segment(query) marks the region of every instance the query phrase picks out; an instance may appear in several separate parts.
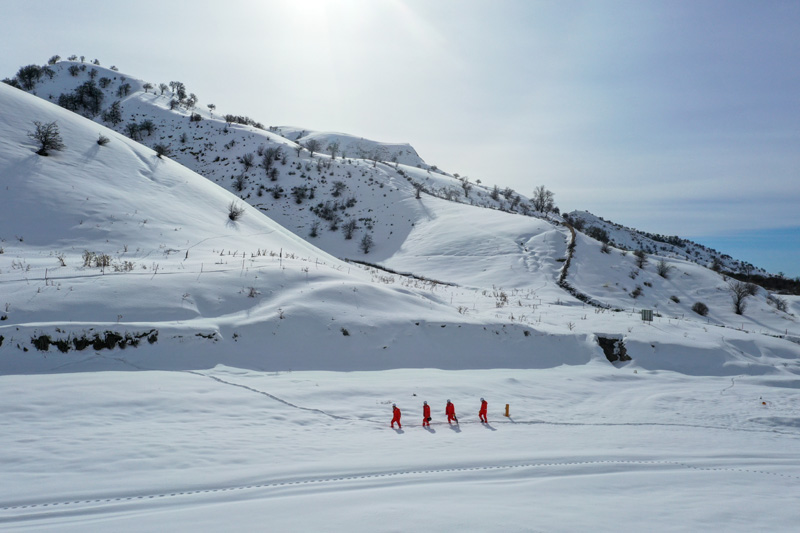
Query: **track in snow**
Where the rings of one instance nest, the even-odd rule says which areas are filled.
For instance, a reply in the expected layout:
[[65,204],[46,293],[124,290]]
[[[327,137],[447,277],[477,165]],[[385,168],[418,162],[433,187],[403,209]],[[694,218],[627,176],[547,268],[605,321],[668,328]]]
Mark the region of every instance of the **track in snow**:
[[[495,473],[529,470],[523,477],[540,478],[611,474],[651,471],[661,472],[687,470],[702,472],[731,472],[746,475],[771,476],[793,480],[800,480],[800,476],[750,469],[704,465],[695,465],[679,461],[609,460],[594,461],[540,462],[500,465],[481,465],[436,469],[419,469],[399,471],[372,472],[278,481],[267,481],[243,485],[217,486],[189,489],[178,489],[148,493],[126,493],[114,495],[100,495],[86,499],[16,503],[0,507],[0,524],[76,515],[123,512],[132,508],[170,501],[167,505],[177,504],[180,498],[184,504],[206,504],[208,495],[212,501],[219,501],[218,495],[226,495],[224,501],[283,497],[304,492],[308,490],[334,491],[343,489],[342,484],[348,484],[350,489],[365,489],[388,488],[397,484],[397,479],[401,477],[404,485],[429,482],[458,482],[459,474],[474,473],[487,474],[487,478],[496,479]],[[191,497],[201,497],[203,502],[185,501]]]

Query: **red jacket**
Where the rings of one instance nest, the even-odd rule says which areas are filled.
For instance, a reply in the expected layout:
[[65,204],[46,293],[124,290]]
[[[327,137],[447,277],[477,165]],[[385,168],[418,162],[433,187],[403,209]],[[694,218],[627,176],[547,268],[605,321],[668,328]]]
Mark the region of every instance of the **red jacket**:
[[455,411],[454,404],[450,403],[449,402],[446,406],[446,414],[451,416],[455,416]]
[[426,419],[431,417],[430,405],[424,405],[423,408],[423,418]]
[[395,407],[393,409],[393,420],[398,421],[400,420],[401,416],[401,412],[399,408]]
[[479,413],[481,413],[486,414],[488,406],[488,402],[484,401],[482,401]]

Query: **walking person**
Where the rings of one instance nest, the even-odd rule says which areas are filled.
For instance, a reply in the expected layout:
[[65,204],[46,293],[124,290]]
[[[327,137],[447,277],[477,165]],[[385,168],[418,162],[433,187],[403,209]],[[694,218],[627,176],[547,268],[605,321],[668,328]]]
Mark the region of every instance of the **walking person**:
[[397,408],[396,404],[393,404],[393,417],[391,423],[391,427],[394,428],[394,424],[397,423],[398,425],[398,429],[402,429],[401,422],[400,423],[401,416],[401,412],[399,408]]
[[481,422],[487,424],[488,424],[487,416],[487,412],[488,404],[484,398],[481,398],[481,404],[479,412],[479,417]]
[[423,420],[422,425],[423,427],[430,426],[431,414],[430,407],[427,402],[428,401],[424,401],[423,404]]
[[447,419],[449,424],[453,421],[455,421],[457,425],[459,423],[455,414],[455,408],[453,404],[448,398],[446,406],[446,411]]

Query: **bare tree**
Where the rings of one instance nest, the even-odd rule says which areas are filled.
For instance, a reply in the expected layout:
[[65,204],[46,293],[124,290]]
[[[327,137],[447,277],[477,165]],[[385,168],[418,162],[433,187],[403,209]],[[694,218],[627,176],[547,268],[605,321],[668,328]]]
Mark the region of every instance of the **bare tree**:
[[641,269],[647,264],[647,255],[644,250],[638,249],[633,254],[635,257],[636,266]]
[[262,161],[260,166],[263,168],[268,176],[273,168],[274,161],[279,160],[282,156],[282,150],[278,147],[271,147],[262,150]]
[[472,185],[469,181],[469,178],[465,177],[464,177],[460,179],[461,183],[464,193],[465,197],[469,197],[470,192],[472,189]]
[[374,241],[369,233],[365,233],[360,242],[360,248],[364,254],[368,254],[374,244]]
[[656,266],[656,271],[658,275],[668,280],[670,273],[675,267],[667,263],[665,259],[660,259]]
[[122,97],[127,96],[130,92],[132,88],[131,84],[129,83],[122,83],[118,88],[116,95],[121,98]]
[[187,110],[192,110],[194,109],[196,105],[198,100],[197,96],[193,93],[190,93],[190,94],[185,104]]
[[153,85],[151,83],[147,82],[143,84],[143,88],[144,88],[147,94],[149,89],[153,89]]
[[104,121],[109,122],[113,125],[119,124],[123,120],[122,116],[122,112],[120,104],[120,101],[115,101],[107,110],[103,112],[101,116]]
[[350,218],[344,225],[343,223],[342,229],[345,239],[348,240],[352,239],[354,233],[357,228],[357,223],[355,219]]
[[246,177],[244,173],[237,175],[234,179],[234,184],[233,186],[235,190],[239,192],[243,191],[246,185]]
[[533,191],[533,195],[530,201],[535,211],[541,212],[546,215],[555,209],[554,200],[554,195],[551,191],[547,190],[544,185],[540,185]]
[[240,161],[244,167],[244,173],[248,172],[250,168],[254,166],[254,153],[246,153],[240,157]]
[[335,159],[340,149],[340,143],[337,141],[332,141],[332,142],[328,144],[327,149],[331,155],[331,159]]
[[756,285],[736,280],[732,280],[728,282],[728,289],[731,296],[734,308],[734,312],[739,315],[743,314],[746,308],[746,300],[747,298],[756,294],[758,289]]
[[321,142],[317,139],[310,139],[305,142],[305,147],[310,153],[312,158],[314,153],[315,152],[321,150]]
[[162,158],[162,156],[167,156],[168,158],[171,154],[171,149],[168,145],[160,144],[161,143],[153,145],[153,150],[155,151],[158,158]]
[[213,112],[216,108],[215,104],[211,103],[209,104],[207,104],[207,106],[209,110],[210,115],[213,117]]
[[180,103],[183,103],[187,96],[185,84],[181,82],[177,81],[172,81],[168,84],[172,89]]
[[152,135],[152,134],[155,129],[155,125],[152,120],[148,119],[144,119],[139,125],[139,130],[146,132],[148,136]]
[[125,133],[130,139],[135,140],[140,140],[140,127],[136,122],[131,122],[126,124],[124,128]]
[[60,135],[56,121],[44,124],[38,121],[34,121],[35,128],[35,132],[29,132],[27,136],[39,143],[39,149],[36,153],[42,156],[48,156],[48,150],[63,150],[65,147]]
[[32,64],[20,68],[17,73],[16,76],[24,90],[32,90],[40,79],[43,73],[40,66]]

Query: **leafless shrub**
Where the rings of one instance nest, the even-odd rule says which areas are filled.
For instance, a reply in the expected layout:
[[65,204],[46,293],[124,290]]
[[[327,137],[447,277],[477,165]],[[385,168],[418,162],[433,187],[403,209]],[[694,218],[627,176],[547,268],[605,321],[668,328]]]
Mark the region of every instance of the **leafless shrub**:
[[241,218],[244,213],[245,208],[232,200],[228,207],[228,218],[232,221],[236,221]]
[[28,137],[39,143],[39,149],[36,153],[42,156],[47,156],[49,150],[63,150],[65,146],[61,138],[56,121],[44,124],[38,121],[34,121],[35,131],[28,133]]
[[647,262],[647,253],[640,249],[635,251],[634,252],[636,266],[640,269],[644,268]]
[[767,300],[769,304],[774,306],[778,311],[786,312],[788,308],[788,304],[786,299],[780,297],[772,294],[767,296]]
[[660,259],[656,266],[656,271],[658,275],[668,280],[670,273],[675,267],[666,262],[664,259]]

